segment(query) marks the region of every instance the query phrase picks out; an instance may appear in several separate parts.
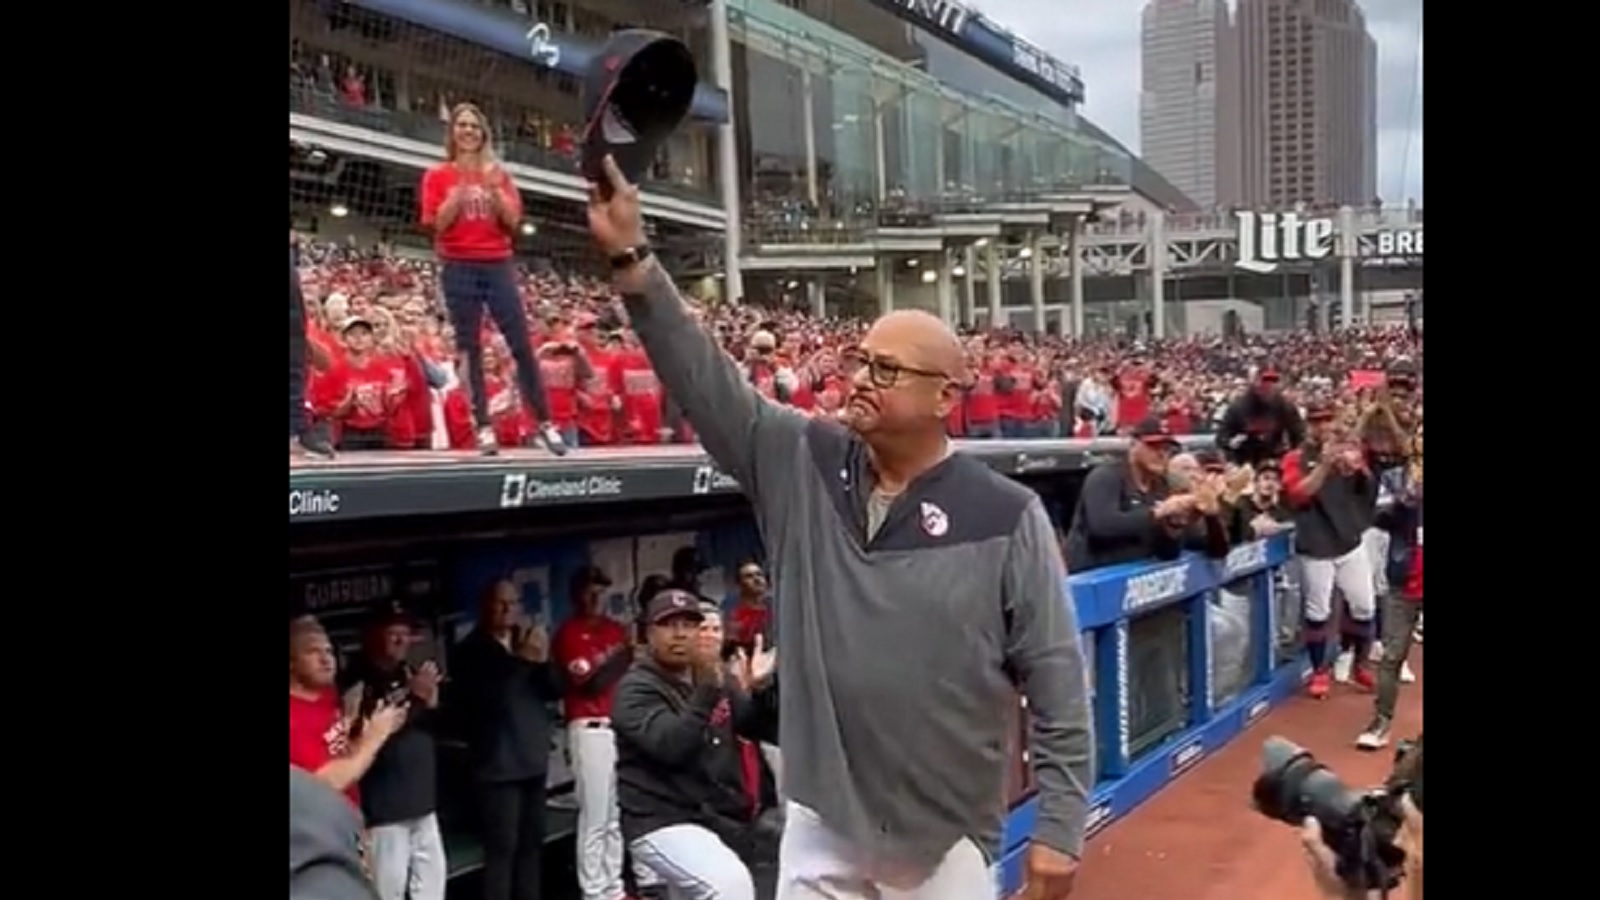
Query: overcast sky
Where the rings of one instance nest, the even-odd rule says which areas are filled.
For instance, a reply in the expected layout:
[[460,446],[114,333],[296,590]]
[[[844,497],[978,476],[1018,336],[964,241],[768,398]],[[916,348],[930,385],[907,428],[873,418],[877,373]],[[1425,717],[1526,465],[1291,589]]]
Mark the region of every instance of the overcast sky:
[[[1049,52],[1062,62],[1080,65],[1086,84],[1088,117],[1132,148],[1138,148],[1139,37],[1140,15],[1146,0],[967,0],[991,18]],[[1360,0],[1379,51],[1379,195],[1388,201],[1422,197],[1421,0]]]

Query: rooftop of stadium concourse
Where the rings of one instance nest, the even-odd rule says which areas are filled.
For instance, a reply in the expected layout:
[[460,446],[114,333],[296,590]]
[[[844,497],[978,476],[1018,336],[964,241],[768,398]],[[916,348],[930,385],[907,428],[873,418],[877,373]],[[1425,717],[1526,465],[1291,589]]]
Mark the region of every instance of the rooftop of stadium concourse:
[[[1131,157],[1123,147],[1070,121],[1046,116],[989,95],[977,95],[959,91],[917,68],[886,55],[853,36],[785,7],[731,0],[730,36],[747,50],[797,68],[805,77],[824,80],[829,88],[836,140],[852,138],[840,131],[856,132],[863,153],[872,149],[872,119],[896,109],[907,133],[907,153],[924,152],[955,134],[975,159],[973,184],[983,184],[987,191],[997,179],[1001,146],[1007,149],[1027,176],[1001,188],[1005,193],[1058,191],[1107,180],[1108,174],[1126,185],[1131,174]],[[926,163],[920,177],[935,191],[942,190],[945,178]],[[917,195],[929,193],[918,185]]]

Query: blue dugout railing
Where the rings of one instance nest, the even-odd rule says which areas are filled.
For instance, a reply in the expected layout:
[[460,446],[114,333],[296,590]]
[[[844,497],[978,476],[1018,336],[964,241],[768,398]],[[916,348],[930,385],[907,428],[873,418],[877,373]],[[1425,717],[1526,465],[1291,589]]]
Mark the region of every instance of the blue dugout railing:
[[[1294,694],[1303,681],[1304,667],[1300,660],[1278,663],[1276,573],[1290,558],[1290,536],[1282,535],[1235,547],[1223,561],[1190,554],[1169,563],[1138,563],[1106,568],[1068,577],[1082,633],[1093,635],[1093,712],[1099,745],[1100,778],[1092,794],[1088,823],[1090,837],[1153,795],[1172,780],[1233,739],[1278,704]],[[1189,694],[1186,727],[1155,746],[1136,753],[1131,750],[1130,691],[1130,625],[1138,618],[1176,606],[1185,612]],[[1211,629],[1214,608],[1211,597],[1224,586],[1250,597],[1251,677],[1249,687],[1219,705],[1214,699]],[[1020,889],[1024,850],[1034,827],[1037,802],[1032,796],[1017,804],[1008,815],[999,865],[1001,897]]]

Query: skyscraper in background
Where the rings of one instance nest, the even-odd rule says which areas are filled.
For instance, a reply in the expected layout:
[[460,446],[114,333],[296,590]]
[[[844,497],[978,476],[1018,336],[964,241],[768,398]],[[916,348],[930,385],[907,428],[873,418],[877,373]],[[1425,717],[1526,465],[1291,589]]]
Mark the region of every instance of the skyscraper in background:
[[1241,69],[1241,144],[1242,200],[1246,205],[1275,208],[1299,202],[1311,204],[1366,204],[1377,198],[1377,46],[1367,29],[1366,19],[1356,0],[1239,0],[1235,17]]
[[1240,170],[1239,62],[1227,0],[1150,0],[1143,9],[1141,31],[1140,156],[1204,209],[1236,203],[1241,199]]
[[1228,0],[1149,0],[1141,15],[1141,156],[1203,207],[1240,204],[1261,208],[1308,204],[1366,204],[1377,198],[1377,49],[1357,0],[1238,0],[1230,18]]

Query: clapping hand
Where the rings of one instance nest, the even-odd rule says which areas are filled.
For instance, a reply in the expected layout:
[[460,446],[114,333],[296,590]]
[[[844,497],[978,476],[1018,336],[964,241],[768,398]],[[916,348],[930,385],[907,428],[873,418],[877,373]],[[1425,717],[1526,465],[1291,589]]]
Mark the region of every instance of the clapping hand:
[[1211,476],[1207,475],[1196,480],[1192,495],[1194,499],[1194,510],[1207,517],[1219,514],[1220,510],[1219,485]]
[[361,733],[363,739],[383,743],[404,725],[408,708],[403,704],[391,704],[381,700],[363,723]]
[[776,672],[777,652],[775,648],[766,648],[763,636],[758,633],[754,639],[752,650],[748,655],[742,647],[734,655],[734,671],[741,687],[748,692],[764,686]]
[[1180,516],[1194,509],[1196,504],[1196,498],[1190,494],[1178,494],[1166,498],[1157,503],[1152,512],[1155,518],[1162,520],[1169,520]]
[[1229,467],[1225,475],[1222,496],[1225,501],[1231,503],[1241,496],[1250,488],[1253,483],[1255,475],[1253,468],[1247,465]]
[[422,701],[424,705],[430,708],[437,705],[439,694],[439,686],[442,679],[437,665],[432,659],[422,663],[410,677],[408,687],[410,694]]
[[534,663],[544,663],[548,660],[549,645],[548,636],[542,623],[536,622],[520,630],[515,641],[515,652],[518,657],[526,661]]

